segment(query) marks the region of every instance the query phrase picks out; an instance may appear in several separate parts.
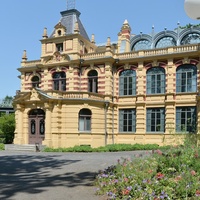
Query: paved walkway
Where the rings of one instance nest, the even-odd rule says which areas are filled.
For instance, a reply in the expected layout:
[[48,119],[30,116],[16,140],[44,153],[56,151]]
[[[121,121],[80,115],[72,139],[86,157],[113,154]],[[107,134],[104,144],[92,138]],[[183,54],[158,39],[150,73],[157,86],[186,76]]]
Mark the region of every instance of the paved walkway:
[[42,153],[18,152],[0,151],[0,199],[3,200],[72,200],[102,200],[106,198],[95,195],[95,188],[93,185],[94,178],[98,170],[102,170],[111,165],[116,164],[118,159],[122,158],[132,158],[136,154],[141,154],[141,152],[126,152],[104,153]]

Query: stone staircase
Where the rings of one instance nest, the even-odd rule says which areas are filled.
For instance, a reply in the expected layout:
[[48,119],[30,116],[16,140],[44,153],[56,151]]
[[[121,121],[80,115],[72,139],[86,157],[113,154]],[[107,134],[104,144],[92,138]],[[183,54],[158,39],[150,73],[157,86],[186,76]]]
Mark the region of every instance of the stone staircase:
[[44,145],[28,144],[24,145],[10,144],[5,144],[5,151],[19,151],[34,152],[39,152],[43,150],[45,146]]

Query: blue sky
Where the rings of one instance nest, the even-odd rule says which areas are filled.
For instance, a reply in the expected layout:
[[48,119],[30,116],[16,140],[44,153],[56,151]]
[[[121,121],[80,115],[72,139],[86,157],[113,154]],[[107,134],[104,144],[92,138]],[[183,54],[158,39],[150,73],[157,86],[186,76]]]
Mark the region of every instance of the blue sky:
[[[20,89],[20,79],[17,77],[21,74],[17,70],[20,66],[23,50],[27,50],[27,54],[28,60],[34,60],[40,58],[41,49],[40,40],[42,37],[44,27],[47,27],[48,33],[49,35],[53,30],[54,26],[57,24],[61,17],[60,12],[66,10],[67,6],[67,0],[7,0],[1,2],[0,11],[0,42],[1,46],[0,51],[0,56],[1,60],[0,65],[1,72],[0,85],[0,99],[4,98],[7,95],[14,96],[16,91]],[[117,36],[125,19],[127,19],[132,29],[132,33],[137,34],[141,32],[146,33],[151,33],[152,24],[155,28],[155,32],[163,31],[165,27],[169,30],[172,30],[177,27],[177,21],[182,25],[190,23],[192,24],[196,24],[200,23],[199,21],[190,19],[186,14],[184,10],[184,0],[76,0],[76,7],[81,13],[80,18],[90,38],[92,34],[95,34],[96,43],[105,43],[109,36],[113,42],[117,40]]]

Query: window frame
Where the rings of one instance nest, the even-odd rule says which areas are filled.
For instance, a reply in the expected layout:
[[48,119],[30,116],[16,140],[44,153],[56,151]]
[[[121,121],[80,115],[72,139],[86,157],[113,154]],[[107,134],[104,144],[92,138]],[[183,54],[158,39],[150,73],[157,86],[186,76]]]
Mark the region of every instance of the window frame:
[[[164,133],[165,131],[165,114],[166,116],[165,112],[165,108],[161,107],[159,108],[147,108],[146,113],[146,132],[149,133]],[[158,129],[159,127],[159,131]]]
[[[31,80],[32,88],[39,88],[40,80],[40,78],[36,75],[32,77]],[[37,80],[33,80],[36,79],[37,78]]]
[[[119,76],[119,96],[136,96],[136,79],[137,79],[136,75],[136,71],[134,70],[125,70],[121,72]],[[128,74],[129,73],[131,74]]]
[[[192,106],[188,107],[189,106],[185,107],[176,107],[176,132],[185,133],[195,133],[197,129],[197,110],[196,106]],[[191,120],[189,123],[188,119],[189,119],[188,117],[190,114],[191,119]]]
[[98,93],[98,72],[96,70],[92,70],[88,72],[88,92],[97,93]]
[[[52,74],[53,90],[60,91],[66,91],[66,74],[63,70],[62,72],[55,72]],[[55,76],[59,75],[58,76],[58,77]]]
[[[91,110],[87,109],[83,108],[85,109],[81,109],[79,112],[79,116],[78,127],[79,132],[88,132],[90,133],[91,131],[92,122],[91,124],[92,117],[92,113]],[[83,128],[82,126],[83,124]]]
[[119,132],[122,133],[135,133],[136,131],[136,110],[135,108],[132,108],[128,109],[119,109]]
[[149,95],[161,94],[165,94],[166,86],[166,78],[165,69],[161,67],[153,67],[149,69],[148,68],[146,75],[146,94]]
[[189,64],[185,64],[180,66],[176,69],[176,93],[186,93],[197,92],[197,67],[195,65]]

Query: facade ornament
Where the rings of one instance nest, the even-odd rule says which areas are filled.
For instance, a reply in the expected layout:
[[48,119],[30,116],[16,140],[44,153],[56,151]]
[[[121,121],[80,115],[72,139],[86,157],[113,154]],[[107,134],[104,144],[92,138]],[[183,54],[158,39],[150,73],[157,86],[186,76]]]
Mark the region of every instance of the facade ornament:
[[129,70],[131,67],[128,63],[124,65],[124,69],[127,70]]
[[95,35],[93,34],[92,33],[91,42],[95,44]]
[[45,26],[43,33],[43,37],[42,35],[43,39],[49,38],[48,37],[47,32],[47,28]]
[[27,60],[27,54],[26,50],[23,51],[22,62],[28,61]]
[[74,33],[75,33],[79,34],[80,32],[78,21],[75,22]]
[[184,58],[183,63],[183,64],[187,64],[190,63],[189,59],[188,58]]

